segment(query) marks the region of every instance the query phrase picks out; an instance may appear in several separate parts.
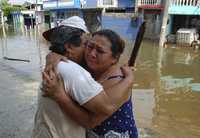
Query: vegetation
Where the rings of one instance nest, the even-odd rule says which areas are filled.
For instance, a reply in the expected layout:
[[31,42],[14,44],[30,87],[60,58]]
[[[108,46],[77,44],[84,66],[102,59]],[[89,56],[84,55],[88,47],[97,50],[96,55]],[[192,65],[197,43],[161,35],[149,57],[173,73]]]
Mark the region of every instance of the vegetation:
[[7,0],[1,0],[1,4],[0,2],[1,6],[1,8],[4,13],[4,16],[9,16],[12,12],[17,11],[25,10],[26,8],[22,6],[13,5],[9,4]]

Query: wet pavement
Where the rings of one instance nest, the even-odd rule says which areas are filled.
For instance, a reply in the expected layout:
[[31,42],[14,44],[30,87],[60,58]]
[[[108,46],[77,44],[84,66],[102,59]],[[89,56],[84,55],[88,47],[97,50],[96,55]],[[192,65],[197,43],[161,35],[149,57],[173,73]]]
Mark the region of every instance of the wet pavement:
[[[44,57],[48,51],[48,47],[46,46],[41,47],[41,51],[39,46],[43,45],[43,41],[38,39],[35,34],[36,34],[35,30],[25,32],[16,30],[15,31],[10,28],[6,38],[1,37],[0,48],[0,56],[1,54],[0,63],[0,123],[0,138],[26,138],[30,137],[31,132],[33,123],[34,115],[36,110],[37,100],[37,91],[41,77],[40,73],[42,66],[44,62]],[[25,60],[29,60],[31,62],[13,61],[3,59],[4,56],[11,58],[21,59]],[[40,45],[38,45],[38,41],[40,41]],[[44,55],[41,59],[40,55]]]
[[17,71],[13,68],[4,64],[3,62],[0,62],[1,65],[0,70],[0,77],[1,75],[0,82],[0,90],[1,88],[0,97],[0,137],[3,138],[25,138],[29,137],[30,134],[33,121],[33,115],[35,111],[36,107],[36,102],[37,98],[36,97],[37,93],[36,92],[38,85],[38,81],[31,79],[27,75],[23,75]]
[[[137,69],[135,72],[135,82],[133,88],[133,96],[135,117],[141,138],[200,138],[200,82],[200,51],[191,49],[174,47],[163,49],[159,49],[156,41],[148,41],[143,41],[137,61]],[[9,28],[7,32],[7,41],[3,40],[0,32],[0,117],[0,138],[26,138],[30,137],[35,112],[37,104],[37,90],[41,79],[40,73],[45,61],[45,56],[48,51],[48,48],[46,43],[41,36],[42,29],[38,32],[34,30],[28,31],[22,29],[24,28]],[[126,62],[132,48],[132,41],[127,41],[127,47],[121,59],[121,63]],[[9,61],[3,59],[4,56],[29,60],[31,62]]]

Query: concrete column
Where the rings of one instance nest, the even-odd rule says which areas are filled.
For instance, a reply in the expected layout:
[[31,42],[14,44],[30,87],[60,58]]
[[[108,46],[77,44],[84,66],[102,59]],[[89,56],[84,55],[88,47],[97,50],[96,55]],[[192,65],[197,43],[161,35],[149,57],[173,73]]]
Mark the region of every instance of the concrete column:
[[161,28],[161,32],[160,37],[159,46],[163,46],[166,40],[165,36],[166,38],[166,31],[167,27],[166,29],[167,25],[168,16],[168,12],[169,2],[170,4],[169,0],[166,0],[165,3],[164,14]]
[[160,14],[158,14],[156,15],[155,28],[155,34],[158,35],[160,34],[160,25],[161,27],[160,22],[160,16],[159,18]]

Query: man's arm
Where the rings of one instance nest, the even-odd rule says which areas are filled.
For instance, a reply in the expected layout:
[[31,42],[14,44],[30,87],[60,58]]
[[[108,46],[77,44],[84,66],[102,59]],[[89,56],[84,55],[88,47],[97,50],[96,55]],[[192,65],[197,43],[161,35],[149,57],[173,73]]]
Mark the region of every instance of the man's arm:
[[[53,79],[48,79],[49,86],[48,86],[52,93],[48,94],[51,96],[51,94],[60,106],[63,111],[74,120],[78,122],[80,124],[85,127],[93,127],[95,126],[110,116],[114,112],[126,101],[128,89],[132,86],[132,79],[133,79],[130,74],[125,74],[126,78],[121,80],[110,81],[106,82],[111,84],[108,84],[113,87],[107,89],[106,92],[104,91],[101,92],[86,103],[83,106],[88,110],[84,110],[70,99],[71,98],[65,96],[64,87],[59,86],[58,83],[60,81]],[[51,73],[51,77],[56,78],[52,74],[54,73]],[[59,93],[64,93],[59,96],[58,97]],[[58,88],[60,89],[54,89],[51,87]]]
[[48,72],[53,69],[56,69],[57,66],[60,61],[65,61],[66,63],[68,59],[67,58],[67,57],[61,55],[53,52],[50,52],[46,57],[46,63],[44,71],[47,72]]
[[[114,80],[106,82],[110,85],[108,86],[112,86],[114,87],[106,88],[106,93],[102,93],[101,95],[94,97],[96,98],[86,104],[86,107],[90,107],[91,104],[92,108],[91,106],[91,109],[96,109],[92,106],[94,104],[97,105],[102,105],[101,109],[106,113],[111,114],[119,108],[124,102],[125,97],[127,97],[127,92],[129,92],[129,88],[132,86],[133,80],[132,70],[126,65],[122,67],[122,70],[126,78],[121,81]],[[46,64],[45,71],[48,72],[52,69],[56,69],[55,68],[61,59],[67,61],[67,58],[58,54],[52,52],[48,54],[46,58],[47,62]],[[97,107],[95,108],[99,108],[101,107]],[[95,104],[96,102],[98,104]],[[104,87],[105,89],[105,84]]]
[[[85,128],[93,128],[100,124],[103,121],[107,118],[110,117],[104,114],[96,114],[89,111],[80,106],[80,105],[71,99],[69,95],[64,95],[60,94],[62,95],[58,95],[55,97],[54,98],[57,103],[65,114],[80,125],[84,127]],[[66,92],[62,92],[63,94]]]
[[105,118],[105,116],[101,115],[95,115],[94,113],[87,110],[81,106],[70,97],[68,92],[65,91],[63,82],[61,77],[56,75],[55,74],[52,70],[50,70],[49,74],[48,74],[44,72],[42,73],[43,77],[43,84],[42,89],[44,93],[43,97],[44,96],[47,96],[51,98],[57,102],[57,103],[65,114],[80,125],[86,128],[93,128],[97,125],[101,123]]

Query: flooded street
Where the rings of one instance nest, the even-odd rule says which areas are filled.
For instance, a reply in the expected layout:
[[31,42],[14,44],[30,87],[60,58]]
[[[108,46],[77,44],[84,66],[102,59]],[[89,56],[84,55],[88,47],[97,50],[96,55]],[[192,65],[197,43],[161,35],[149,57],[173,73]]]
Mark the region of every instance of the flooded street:
[[[135,73],[135,82],[133,88],[133,94],[135,118],[140,132],[140,137],[145,138],[200,138],[200,91],[200,50],[196,50],[185,48],[177,48],[173,47],[167,48],[158,48],[158,42],[145,40],[142,44],[137,60],[137,64]],[[26,31],[20,28],[13,29],[11,26],[6,30],[7,39],[3,38],[2,29],[1,27],[0,32],[0,83],[0,138],[26,138],[30,136],[33,121],[33,117],[37,106],[37,89],[41,80],[40,76],[41,70],[45,62],[45,56],[48,51],[47,43],[42,39],[41,35],[42,29]],[[127,39],[127,46],[122,58],[121,59],[121,63],[126,63],[132,49],[132,41]],[[9,61],[2,58],[5,56],[11,58],[17,58],[27,60],[31,62],[13,61]]]
[[156,43],[145,41],[140,52],[139,57],[137,63],[137,70],[135,73],[135,80],[133,98],[134,98],[136,119],[138,122],[138,127],[143,128],[146,136],[148,137],[175,138],[196,138],[200,137],[200,117],[199,119],[200,111],[200,74],[199,70],[200,66],[200,51],[196,51],[192,49],[174,48],[159,49]]
[[[9,28],[6,32],[7,38],[3,37],[2,30],[0,29],[0,64],[0,97],[0,138],[26,138],[30,137],[32,127],[34,118],[33,118],[35,113],[37,101],[37,91],[41,77],[40,72],[41,74],[41,66],[44,62],[45,56],[48,50],[47,46],[41,41],[38,46],[38,37],[34,34],[36,34],[35,30],[25,32],[24,30],[18,29]],[[26,60],[31,62],[14,61],[8,60],[3,59],[4,56],[9,58],[20,59]],[[40,57],[41,54],[44,57]]]

